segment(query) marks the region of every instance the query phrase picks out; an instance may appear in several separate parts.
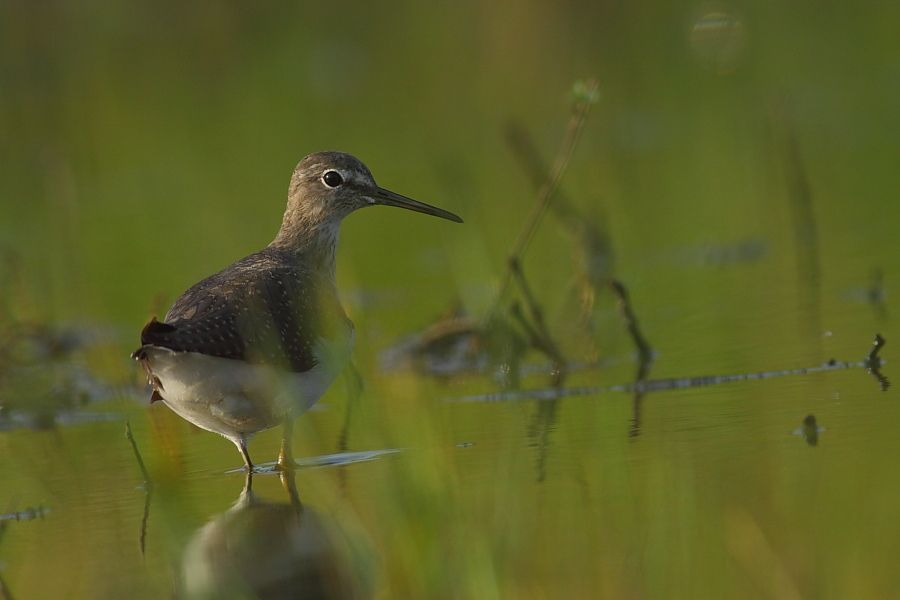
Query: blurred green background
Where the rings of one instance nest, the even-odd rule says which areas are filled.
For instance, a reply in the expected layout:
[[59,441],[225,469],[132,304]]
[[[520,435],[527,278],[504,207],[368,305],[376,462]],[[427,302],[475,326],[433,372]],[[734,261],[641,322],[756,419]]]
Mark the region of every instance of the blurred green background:
[[[864,356],[875,331],[888,338],[885,358],[893,357],[891,295],[900,261],[897,156],[900,149],[900,7],[886,3],[524,2],[456,3],[10,2],[0,0],[0,279],[4,332],[21,323],[102,332],[102,342],[55,362],[85,365],[109,393],[63,422],[0,429],[0,513],[44,506],[39,520],[0,519],[0,598],[182,597],[197,577],[215,580],[217,571],[196,557],[241,491],[238,456],[225,440],[195,430],[158,404],[148,408],[129,354],[147,317],[164,310],[188,285],[268,243],[279,226],[291,169],[304,154],[328,148],[350,152],[367,163],[381,186],[462,214],[465,226],[380,207],[351,216],[342,228],[337,280],[357,332],[355,359],[367,387],[353,411],[340,385],[298,423],[296,454],[311,457],[362,450],[404,449],[363,463],[352,456],[296,474],[305,523],[314,522],[328,578],[354,582],[356,595],[388,598],[597,597],[622,598],[880,598],[897,596],[896,554],[900,546],[896,389],[885,392],[861,369],[646,395],[638,408],[629,393],[602,393],[553,401],[447,402],[498,390],[490,375],[438,381],[412,371],[380,369],[378,353],[460,301],[472,315],[484,315],[504,274],[505,260],[537,195],[503,135],[511,120],[525,127],[549,164],[563,139],[575,82],[596,76],[600,92],[561,186],[584,219],[609,235],[615,275],[625,282],[656,357],[651,376],[673,377],[801,367]],[[571,376],[570,385],[607,385],[631,381],[634,352],[610,294],[598,294],[590,331],[575,318],[573,241],[551,216],[545,220],[523,264],[568,359],[606,364]],[[0,418],[73,401],[48,364],[35,358],[28,378],[0,365]],[[155,482],[143,553],[139,542],[145,497],[132,451],[121,431],[128,417]],[[276,477],[256,476],[253,489],[272,503],[289,504]],[[815,447],[790,434],[810,412],[825,429]],[[253,439],[254,456],[275,455],[277,431]],[[248,549],[240,560],[261,572],[276,559]],[[250,518],[235,539],[276,536]],[[271,512],[272,531],[294,531]],[[525,379],[525,387],[547,386],[541,374]]]

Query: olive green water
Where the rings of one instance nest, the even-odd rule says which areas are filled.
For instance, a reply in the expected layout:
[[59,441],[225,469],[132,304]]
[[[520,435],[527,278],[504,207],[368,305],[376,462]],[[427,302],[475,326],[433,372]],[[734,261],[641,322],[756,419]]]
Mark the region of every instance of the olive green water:
[[[0,598],[248,597],[255,586],[277,597],[495,598],[896,598],[900,544],[897,396],[860,367],[644,394],[605,391],[542,401],[519,395],[487,403],[500,384],[489,374],[437,380],[408,369],[383,369],[380,353],[460,300],[473,315],[485,314],[502,277],[505,260],[535,199],[534,187],[504,139],[509,120],[521,122],[550,164],[569,120],[573,82],[595,75],[601,89],[561,188],[587,222],[604,227],[611,243],[614,274],[627,285],[642,328],[655,351],[650,379],[782,370],[863,358],[876,331],[886,336],[884,375],[893,376],[897,343],[893,298],[900,260],[897,156],[900,96],[899,10],[879,4],[461,3],[446,6],[333,3],[287,6],[1,2],[0,7],[0,333]],[[161,313],[189,284],[269,242],[278,225],[291,168],[307,152],[334,148],[360,156],[383,186],[460,213],[464,226],[384,207],[356,213],[343,225],[337,281],[358,332],[354,356],[365,386],[355,403],[340,382],[295,427],[296,495],[273,474],[256,474],[249,499],[236,450],[220,437],[194,429],[159,403],[150,406],[129,354],[147,317]],[[527,276],[567,359],[602,365],[572,373],[565,386],[607,386],[630,382],[636,368],[634,348],[609,293],[597,294],[590,335],[578,315],[572,240],[549,214],[524,258]],[[89,343],[68,353],[39,336],[22,341],[23,324],[90,333]],[[258,463],[275,459],[280,432],[255,436],[250,449]],[[124,429],[128,420],[154,485],[146,486]],[[821,429],[815,446],[794,432],[811,413]],[[523,378],[524,389],[545,389],[549,378],[540,372]],[[533,351],[527,364],[547,363]]]

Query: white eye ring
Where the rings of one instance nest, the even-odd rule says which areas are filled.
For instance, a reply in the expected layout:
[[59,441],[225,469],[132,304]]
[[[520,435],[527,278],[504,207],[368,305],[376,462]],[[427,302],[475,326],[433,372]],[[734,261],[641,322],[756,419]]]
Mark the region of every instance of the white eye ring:
[[332,170],[328,170],[323,173],[321,179],[323,184],[330,188],[335,188],[340,187],[344,183],[344,179],[338,171]]

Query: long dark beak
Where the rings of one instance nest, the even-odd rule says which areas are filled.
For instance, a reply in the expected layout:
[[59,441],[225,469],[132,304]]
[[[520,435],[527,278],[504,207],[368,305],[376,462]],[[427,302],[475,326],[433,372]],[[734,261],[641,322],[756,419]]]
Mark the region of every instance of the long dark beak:
[[453,213],[419,201],[403,196],[382,188],[378,187],[374,193],[369,197],[373,200],[375,204],[379,204],[398,207],[447,219],[458,223],[462,223],[464,219]]

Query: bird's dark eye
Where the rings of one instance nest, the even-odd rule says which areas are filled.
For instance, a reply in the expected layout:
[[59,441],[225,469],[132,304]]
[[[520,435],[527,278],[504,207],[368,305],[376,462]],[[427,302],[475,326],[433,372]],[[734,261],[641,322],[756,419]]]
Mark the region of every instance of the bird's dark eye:
[[329,170],[324,173],[322,177],[323,182],[329,187],[336,188],[340,186],[344,181],[342,176],[338,172],[333,170]]

